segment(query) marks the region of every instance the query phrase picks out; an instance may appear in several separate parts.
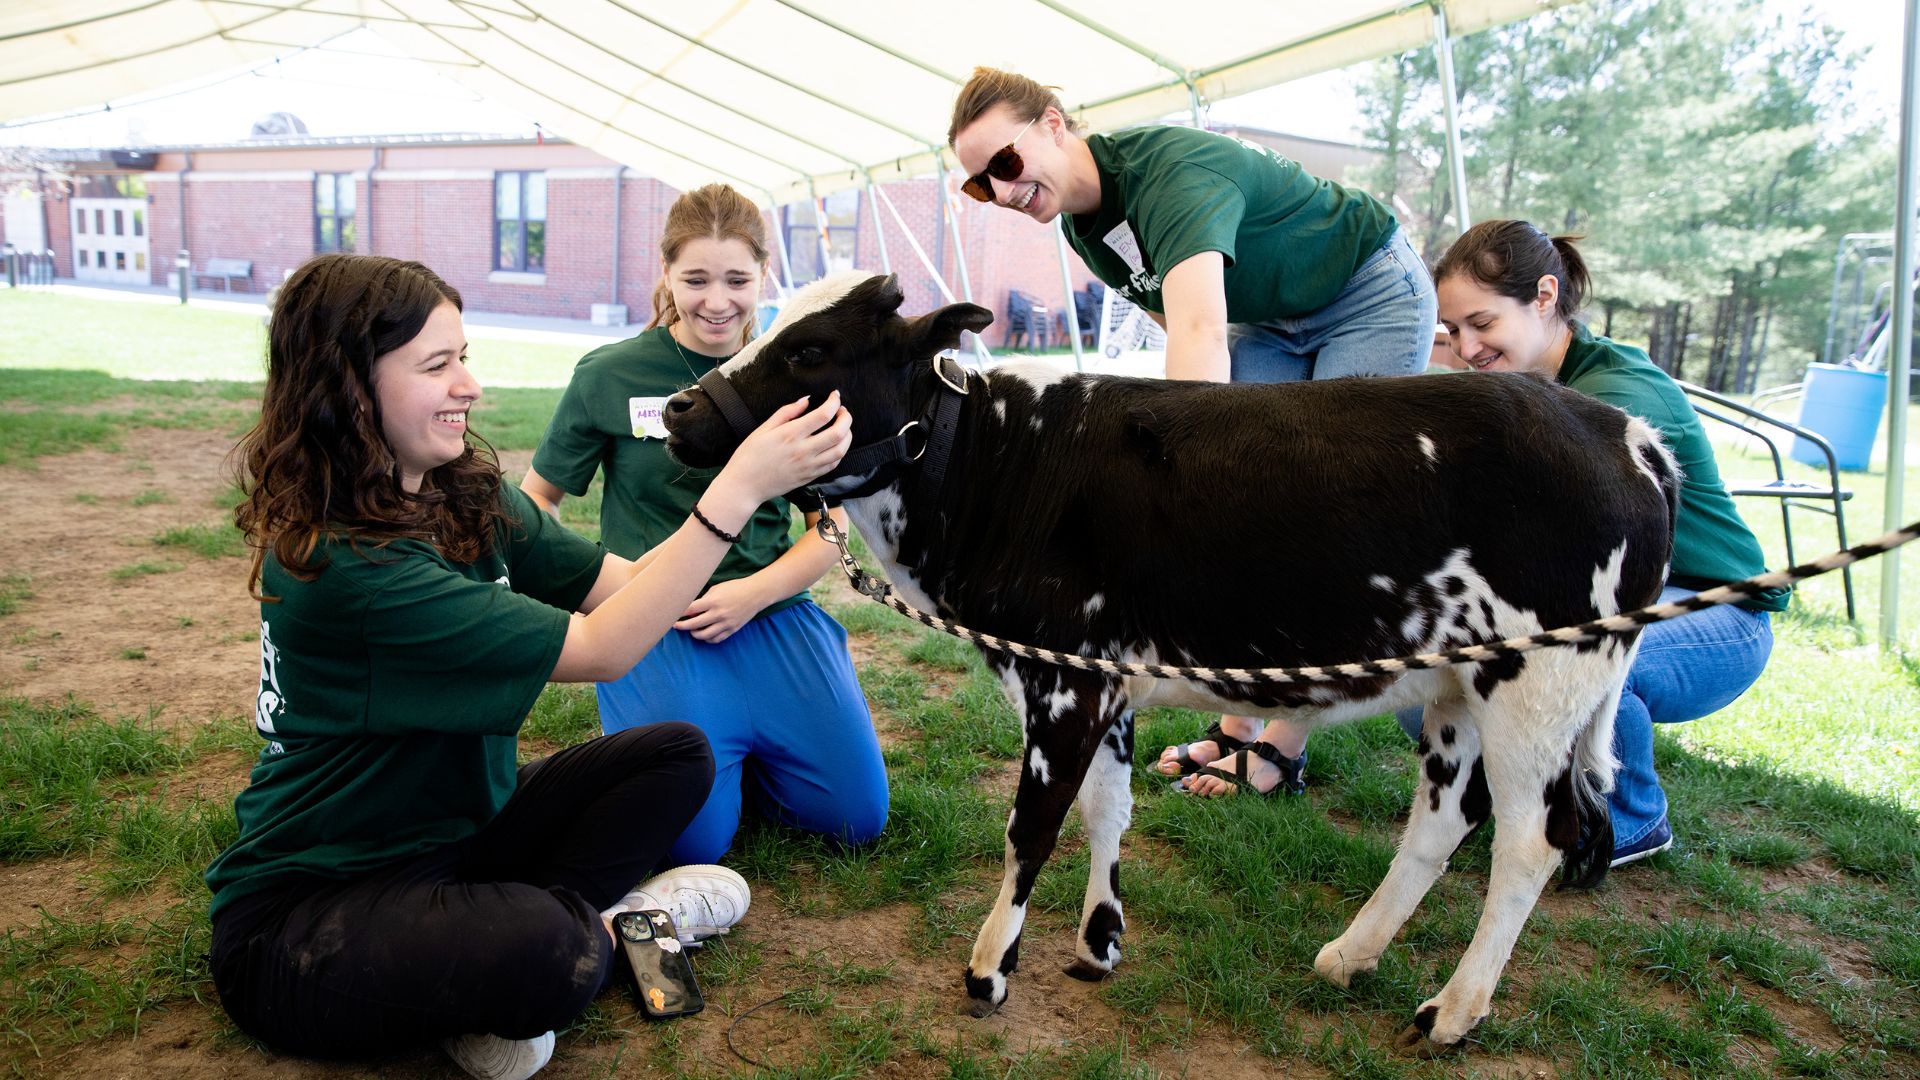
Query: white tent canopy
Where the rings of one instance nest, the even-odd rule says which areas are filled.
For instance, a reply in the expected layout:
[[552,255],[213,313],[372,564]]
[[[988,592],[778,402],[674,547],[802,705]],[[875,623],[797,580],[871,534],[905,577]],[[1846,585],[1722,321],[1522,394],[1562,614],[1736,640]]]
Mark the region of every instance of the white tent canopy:
[[1106,130],[1429,43],[1436,33],[1435,10],[1444,6],[1448,30],[1456,36],[1531,15],[1556,0],[1352,0],[1346,3],[1092,0],[1076,7],[1051,0],[977,0],[973,4],[877,4],[869,0],[740,0],[714,4],[672,0],[14,0],[0,9],[0,122],[111,102],[187,81],[239,71],[367,26],[408,55],[571,140],[682,189],[721,178],[777,204],[935,170],[955,92],[977,62],[1008,68],[1060,85],[1064,102],[1096,130]]

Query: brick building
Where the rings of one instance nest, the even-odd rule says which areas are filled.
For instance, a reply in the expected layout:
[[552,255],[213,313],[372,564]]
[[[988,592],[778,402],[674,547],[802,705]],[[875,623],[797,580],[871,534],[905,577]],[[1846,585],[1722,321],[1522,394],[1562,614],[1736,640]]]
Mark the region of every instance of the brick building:
[[[175,254],[189,251],[197,286],[262,295],[317,252],[347,250],[420,260],[450,281],[472,310],[577,319],[609,314],[595,305],[624,305],[631,323],[647,321],[658,274],[658,237],[676,190],[566,141],[459,136],[294,138],[192,147],[51,153],[65,177],[15,175],[0,242],[53,251],[57,278],[108,284],[171,286]],[[821,266],[880,269],[882,243],[908,295],[905,311],[925,311],[943,302],[936,285],[882,203],[883,242],[867,194],[852,191],[823,201],[829,252],[823,261],[815,206],[784,206],[769,218],[786,229],[796,284],[818,277]],[[1058,305],[1063,287],[1053,232],[956,195],[948,202],[958,219],[973,295],[982,305],[1004,313],[1008,289],[1023,289],[1044,304]],[[938,217],[937,181],[930,178],[888,185],[888,197],[923,249],[960,293],[952,234]],[[36,196],[44,237],[25,236],[18,202]],[[1090,275],[1073,257],[1074,286],[1083,287]],[[245,275],[225,278],[204,272],[243,265]],[[1004,330],[989,330],[988,343],[998,345]]]
[[[576,319],[613,318],[621,305],[633,324],[647,321],[658,273],[658,236],[675,190],[577,145],[554,139],[435,135],[343,138],[285,137],[226,144],[129,150],[52,151],[43,158],[64,172],[13,175],[0,240],[53,251],[57,278],[169,287],[177,250],[189,251],[197,286],[264,294],[301,263],[321,251],[346,250],[422,260],[459,290],[471,310]],[[943,300],[887,202],[958,295],[962,292],[952,229],[939,210],[939,182],[931,177],[885,185],[885,201],[854,190],[777,210],[770,219],[785,231],[794,283],[812,281],[824,268],[881,268],[883,247],[908,296],[906,312],[928,311]],[[1010,290],[1021,290],[1056,312],[1062,310],[1063,288],[1055,233],[1018,216],[951,193],[946,203],[958,230],[974,301],[1004,316]],[[1299,155],[1310,170],[1341,176],[1349,161],[1317,162]],[[1083,288],[1091,276],[1076,256],[1067,255],[1074,288]],[[1005,342],[1005,318],[984,336],[995,347]]]

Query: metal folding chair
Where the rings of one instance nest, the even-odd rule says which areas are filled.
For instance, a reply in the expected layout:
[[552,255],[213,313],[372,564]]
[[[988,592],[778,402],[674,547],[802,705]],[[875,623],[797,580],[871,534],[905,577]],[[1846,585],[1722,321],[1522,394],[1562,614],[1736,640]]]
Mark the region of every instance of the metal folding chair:
[[[1679,385],[1690,397],[1697,415],[1732,426],[1764,443],[1770,453],[1774,475],[1773,480],[1724,481],[1729,494],[1738,497],[1768,497],[1779,501],[1788,565],[1796,564],[1790,511],[1797,508],[1833,516],[1840,548],[1848,547],[1843,505],[1854,494],[1840,485],[1837,459],[1829,442],[1817,433],[1683,380]],[[1764,428],[1773,428],[1809,442],[1821,451],[1826,461],[1828,480],[1827,486],[1785,478],[1781,449]],[[1842,574],[1848,620],[1856,621],[1856,607],[1850,567],[1843,567]]]

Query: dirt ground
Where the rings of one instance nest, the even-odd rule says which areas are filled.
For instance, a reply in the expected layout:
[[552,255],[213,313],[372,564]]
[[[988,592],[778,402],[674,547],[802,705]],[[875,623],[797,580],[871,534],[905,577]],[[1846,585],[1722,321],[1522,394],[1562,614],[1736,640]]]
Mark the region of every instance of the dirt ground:
[[[171,527],[213,523],[223,516],[225,437],[211,432],[149,431],[118,454],[96,449],[39,461],[32,468],[0,467],[0,518],[17,524],[0,535],[0,569],[30,579],[32,595],[0,627],[0,690],[37,701],[76,697],[107,717],[152,715],[156,725],[187,737],[201,724],[246,725],[258,678],[257,605],[247,597],[244,558],[212,559],[156,546],[151,538]],[[786,953],[887,970],[886,978],[869,986],[833,989],[837,1007],[854,1010],[904,1000],[922,1009],[927,1031],[940,1043],[999,1041],[1006,1055],[1113,1036],[1119,1022],[1090,987],[1057,971],[1073,951],[1073,927],[1034,925],[1027,946],[1038,971],[997,1015],[982,1023],[959,1015],[958,977],[968,943],[957,940],[937,956],[918,955],[909,941],[918,910],[903,905],[841,919],[790,914],[777,897],[759,900],[737,934],[762,944],[762,976],[716,994],[702,1015],[681,1021],[675,1062],[697,1076],[752,1070],[726,1047],[732,1017],[793,989]],[[373,1064],[333,1065],[267,1055],[236,1036],[214,1003],[209,985],[205,1002],[176,1003],[142,1018],[139,1033],[12,1060],[31,1074],[87,1078],[261,1076],[458,1075],[436,1050]],[[65,917],[158,913],[175,900],[166,894],[96,901],[85,857],[0,867],[0,932],[38,925],[43,911]],[[621,1026],[643,1031],[637,1039],[564,1040],[544,1077],[654,1073],[652,1034],[612,991],[601,1000]],[[820,1024],[775,1006],[740,1020],[733,1042],[758,1062],[798,1065],[818,1043]],[[1205,1040],[1192,1053],[1154,1063],[1168,1074],[1219,1077],[1270,1075],[1270,1062],[1233,1041]],[[230,797],[245,785],[247,754],[211,754],[170,782],[197,795]],[[883,1076],[946,1076],[945,1062],[923,1056],[924,1070],[885,1066]],[[114,571],[141,563],[173,565],[167,572],[114,575]],[[523,453],[502,462],[509,476],[525,469]]]
[[[142,431],[118,453],[91,450],[0,470],[0,518],[15,526],[0,532],[0,576],[25,575],[33,594],[0,624],[0,691],[37,700],[58,700],[70,694],[108,716],[146,716],[184,737],[203,724],[246,725],[257,680],[257,607],[245,593],[246,561],[160,549],[151,539],[166,528],[219,521],[227,438],[207,431]],[[1009,1057],[1067,1043],[1100,1045],[1121,1031],[1121,1017],[1097,998],[1097,989],[1060,973],[1073,951],[1071,924],[1041,917],[1030,923],[1015,993],[1006,1007],[984,1022],[961,1017],[958,983],[969,942],[955,936],[931,954],[916,949],[918,910],[904,905],[837,919],[796,913],[792,898],[763,897],[736,933],[761,948],[758,973],[715,994],[702,1015],[675,1023],[671,1040],[633,1016],[623,997],[611,992],[601,1004],[630,1036],[564,1040],[546,1076],[654,1075],[670,1062],[693,1075],[723,1075],[752,1068],[728,1050],[727,1035],[758,1063],[798,1066],[818,1044],[826,1024],[776,1005],[745,1016],[748,1010],[794,989],[810,955],[886,971],[867,985],[833,987],[838,1010],[902,1007],[936,1042]],[[86,1078],[264,1076],[455,1076],[451,1063],[432,1049],[384,1062],[340,1066],[268,1055],[234,1035],[206,987],[203,1001],[170,1004],[141,1018],[138,1032],[35,1055],[12,1043],[4,1058],[26,1074]],[[38,925],[42,913],[93,918],[160,912],[176,898],[152,894],[108,902],[94,898],[88,858],[63,858],[0,868],[0,932]],[[1164,1075],[1204,1077],[1270,1076],[1277,1065],[1228,1031],[1211,1030],[1143,1056]],[[244,786],[249,754],[210,754],[171,781],[179,792],[227,798]],[[1838,1045],[1837,1032],[1820,1012],[1769,993],[1769,1007],[1814,1046]],[[1621,874],[1607,896],[1652,923],[1669,916],[1674,900]],[[947,1064],[937,1056],[897,1053],[876,1075],[891,1077],[946,1076]],[[1478,1076],[1529,1077],[1553,1074],[1540,1059],[1470,1060]],[[1831,941],[1836,974],[1865,970],[1866,958]],[[1543,908],[1568,911],[1588,901],[1548,891]],[[116,573],[141,562],[173,564],[165,573]],[[1536,976],[1517,957],[1508,991]],[[966,892],[983,898],[996,883],[983,875]],[[1384,1044],[1396,1033],[1384,1018],[1374,1035]],[[1290,1075],[1325,1075],[1295,1060]],[[526,455],[505,462],[509,476],[520,474]]]

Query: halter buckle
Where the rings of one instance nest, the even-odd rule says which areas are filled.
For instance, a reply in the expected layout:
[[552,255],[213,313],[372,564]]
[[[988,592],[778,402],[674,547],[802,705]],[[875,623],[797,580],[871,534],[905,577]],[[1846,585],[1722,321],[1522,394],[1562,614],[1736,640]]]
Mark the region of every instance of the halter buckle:
[[[967,385],[971,373],[957,361],[936,352],[932,360],[933,372],[942,383],[962,397],[970,392]],[[949,376],[947,369],[949,363],[958,371],[958,381]]]

